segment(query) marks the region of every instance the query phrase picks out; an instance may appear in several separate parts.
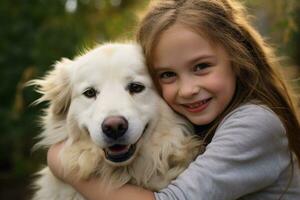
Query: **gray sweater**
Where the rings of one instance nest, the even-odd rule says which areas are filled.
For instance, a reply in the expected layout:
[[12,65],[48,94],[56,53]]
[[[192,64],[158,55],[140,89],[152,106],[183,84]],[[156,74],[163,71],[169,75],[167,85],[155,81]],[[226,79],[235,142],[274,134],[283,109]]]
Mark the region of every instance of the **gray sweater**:
[[154,194],[157,200],[233,200],[237,199],[244,200],[275,200],[279,199],[283,192],[286,191],[281,199],[288,200],[300,200],[300,171],[297,160],[293,154],[294,166],[292,169],[291,156],[288,147],[288,141],[285,132],[285,128],[275,113],[263,106],[251,104],[247,104],[239,107],[226,116],[217,129],[211,142],[208,146],[204,154],[198,156],[196,160],[175,180],[166,188]]

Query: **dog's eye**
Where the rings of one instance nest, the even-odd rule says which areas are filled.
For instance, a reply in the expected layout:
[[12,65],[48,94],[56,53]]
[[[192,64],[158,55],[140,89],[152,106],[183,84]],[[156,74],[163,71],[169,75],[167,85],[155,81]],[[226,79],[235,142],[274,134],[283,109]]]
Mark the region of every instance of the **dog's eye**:
[[145,88],[145,86],[140,83],[130,83],[127,87],[128,91],[132,94],[134,93],[138,93],[142,92]]
[[87,98],[91,98],[96,97],[97,93],[97,91],[93,88],[89,88],[87,89],[83,92],[83,96],[84,94]]

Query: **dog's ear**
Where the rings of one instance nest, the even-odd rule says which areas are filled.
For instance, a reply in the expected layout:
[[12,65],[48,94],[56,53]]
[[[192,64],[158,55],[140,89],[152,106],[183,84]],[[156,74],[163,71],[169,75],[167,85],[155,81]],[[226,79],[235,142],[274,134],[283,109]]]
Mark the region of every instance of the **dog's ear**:
[[71,97],[71,93],[70,72],[72,65],[73,61],[68,59],[64,58],[58,62],[54,65],[54,69],[50,71],[46,74],[44,78],[36,80],[30,81],[28,85],[33,85],[37,87],[36,91],[42,95],[38,100],[33,103],[37,104],[46,101],[50,103],[50,108],[49,106],[50,111],[55,115],[65,115],[67,112],[70,105]]

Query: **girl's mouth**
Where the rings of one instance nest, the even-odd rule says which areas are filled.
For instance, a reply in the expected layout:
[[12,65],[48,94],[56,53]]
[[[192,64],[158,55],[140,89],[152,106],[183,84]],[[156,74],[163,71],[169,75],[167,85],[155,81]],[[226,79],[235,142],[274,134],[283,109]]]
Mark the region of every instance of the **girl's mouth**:
[[197,113],[202,111],[207,108],[207,105],[208,107],[210,100],[213,98],[208,98],[194,103],[188,104],[182,104],[183,107],[188,111],[193,113]]

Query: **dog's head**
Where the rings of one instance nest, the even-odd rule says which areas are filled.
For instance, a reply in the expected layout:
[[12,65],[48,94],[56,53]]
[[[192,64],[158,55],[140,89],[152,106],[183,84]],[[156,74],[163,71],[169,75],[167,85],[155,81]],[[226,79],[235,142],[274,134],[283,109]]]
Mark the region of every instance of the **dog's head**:
[[72,60],[64,60],[56,64],[54,70],[47,75],[45,79],[40,82],[42,95],[41,101],[50,101],[50,111],[55,118],[66,120],[69,138],[76,141],[84,135],[105,152],[106,159],[109,163],[117,165],[125,165],[131,162],[137,153],[138,149],[141,144],[148,127],[155,122],[158,109],[158,101],[159,97],[154,88],[153,84],[146,68],[141,48],[135,44],[106,44],[87,52],[87,53]]

